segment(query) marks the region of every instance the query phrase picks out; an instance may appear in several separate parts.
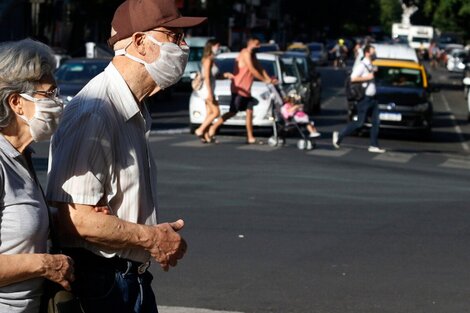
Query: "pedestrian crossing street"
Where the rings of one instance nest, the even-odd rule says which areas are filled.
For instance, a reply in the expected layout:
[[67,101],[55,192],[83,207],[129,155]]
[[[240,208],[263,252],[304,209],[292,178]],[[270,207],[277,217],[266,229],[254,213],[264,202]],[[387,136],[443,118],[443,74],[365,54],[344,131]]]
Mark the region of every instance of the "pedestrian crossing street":
[[[289,140],[286,146],[278,147],[271,147],[265,142],[261,144],[249,145],[245,144],[240,137],[235,137],[225,136],[218,139],[221,141],[220,145],[228,146],[237,150],[270,153],[274,154],[283,149],[289,149],[293,153],[304,153],[312,157],[333,158],[347,158],[356,156],[361,154],[360,158],[364,158],[364,154],[373,162],[378,162],[398,164],[408,164],[413,162],[420,163],[420,158],[426,158],[426,163],[442,168],[470,170],[470,156],[458,154],[445,154],[420,152],[420,153],[396,151],[390,150],[383,154],[376,154],[367,152],[367,147],[357,146],[349,146],[345,145],[339,149],[335,149],[329,144],[317,144],[316,149],[301,151],[296,148],[296,140]],[[179,136],[163,136],[159,135],[150,137],[150,142],[157,142],[168,141],[169,146],[200,149],[216,149],[220,146],[211,144],[210,145],[204,144],[193,138],[189,139],[185,137],[175,140]]]

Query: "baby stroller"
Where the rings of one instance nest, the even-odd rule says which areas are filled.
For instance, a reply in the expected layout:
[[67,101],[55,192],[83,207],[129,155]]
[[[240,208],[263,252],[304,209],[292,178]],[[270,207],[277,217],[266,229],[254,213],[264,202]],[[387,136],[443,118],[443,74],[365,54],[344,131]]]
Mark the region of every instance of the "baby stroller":
[[282,109],[284,102],[284,92],[277,86],[269,84],[268,88],[273,96],[273,103],[272,108],[273,112],[273,135],[268,140],[268,145],[272,147],[281,146],[286,145],[286,136],[294,130],[302,137],[297,142],[297,148],[300,150],[313,150],[316,146],[316,140],[307,134],[303,125],[306,124],[297,122],[293,115],[287,118]]

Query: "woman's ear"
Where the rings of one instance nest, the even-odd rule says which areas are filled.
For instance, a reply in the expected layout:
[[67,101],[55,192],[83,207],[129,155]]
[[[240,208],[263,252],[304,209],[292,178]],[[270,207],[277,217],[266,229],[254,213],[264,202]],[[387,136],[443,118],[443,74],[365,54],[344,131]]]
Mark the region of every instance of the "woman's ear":
[[8,102],[10,106],[11,109],[16,113],[21,115],[24,114],[23,109],[23,104],[22,97],[17,93],[13,93],[15,94],[11,94],[8,98]]

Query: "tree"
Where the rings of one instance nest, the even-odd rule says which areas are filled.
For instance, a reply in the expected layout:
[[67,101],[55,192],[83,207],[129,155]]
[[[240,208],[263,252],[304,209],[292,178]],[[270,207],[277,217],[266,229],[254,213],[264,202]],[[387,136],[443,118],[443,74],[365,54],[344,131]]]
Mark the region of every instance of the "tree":
[[461,32],[468,38],[470,35],[470,3],[466,0],[440,0],[436,7],[435,11],[433,15],[433,24],[441,30],[444,31]]
[[393,23],[400,22],[401,18],[402,9],[399,1],[395,0],[380,0],[380,21],[386,33],[391,34],[391,27]]

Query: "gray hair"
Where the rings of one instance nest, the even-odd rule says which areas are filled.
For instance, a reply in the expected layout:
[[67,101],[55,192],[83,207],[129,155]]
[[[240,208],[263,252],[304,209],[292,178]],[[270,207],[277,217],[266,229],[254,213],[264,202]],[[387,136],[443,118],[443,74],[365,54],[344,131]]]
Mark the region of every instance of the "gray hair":
[[10,123],[13,113],[8,102],[9,96],[15,93],[25,93],[34,89],[36,84],[40,82],[43,77],[52,76],[56,66],[56,61],[52,49],[48,46],[40,42],[30,39],[23,39],[25,40],[7,42],[0,44],[0,129],[4,128]]

